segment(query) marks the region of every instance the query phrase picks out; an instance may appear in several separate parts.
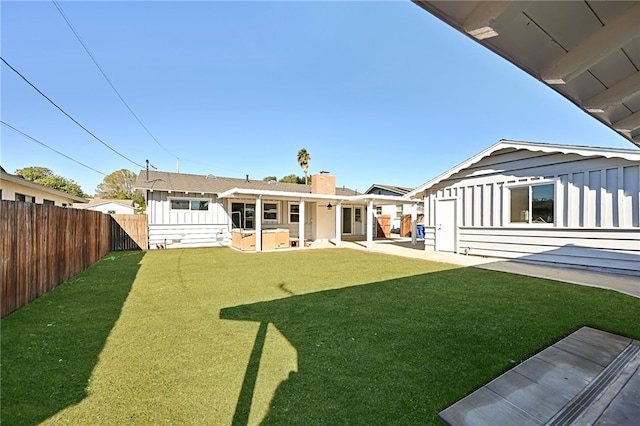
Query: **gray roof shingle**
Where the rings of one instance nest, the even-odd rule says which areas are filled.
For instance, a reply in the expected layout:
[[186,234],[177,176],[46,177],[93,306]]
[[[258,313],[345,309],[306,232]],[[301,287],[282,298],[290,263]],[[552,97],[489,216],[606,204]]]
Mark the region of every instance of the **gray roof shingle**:
[[[311,185],[276,182],[269,183],[261,180],[245,179],[222,177],[211,175],[202,175],[142,170],[139,174],[134,185],[135,189],[178,192],[207,193],[219,194],[234,188],[257,190],[263,190],[293,193],[311,193]],[[359,195],[357,191],[347,188],[336,187],[336,195],[348,196]]]

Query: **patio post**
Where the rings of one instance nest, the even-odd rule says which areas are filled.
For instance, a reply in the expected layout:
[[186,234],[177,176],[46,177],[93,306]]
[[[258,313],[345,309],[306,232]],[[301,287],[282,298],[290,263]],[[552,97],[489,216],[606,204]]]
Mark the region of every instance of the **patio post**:
[[[423,200],[423,208],[424,220],[425,230],[428,223],[429,226],[433,226],[429,218],[429,214],[428,207],[429,207],[428,203],[428,199],[425,191],[424,197]],[[424,248],[426,251],[428,247],[427,244],[426,235],[425,237],[424,244]]]
[[305,237],[304,239],[305,233],[305,201],[301,199],[299,205],[299,231],[298,229],[299,235],[299,248],[305,248]]
[[341,211],[342,201],[338,201],[336,204],[335,211],[335,245],[338,247],[342,246],[341,245],[341,241],[342,225],[341,218],[342,220]]
[[367,220],[367,249],[372,249],[373,243],[373,232],[374,214],[373,216],[374,209],[373,204],[373,200],[367,200],[366,214]]
[[255,248],[256,252],[262,251],[262,209],[261,196],[257,196],[255,204]]
[[413,203],[411,207],[411,238],[412,236],[411,244],[413,245],[417,245],[417,204]]

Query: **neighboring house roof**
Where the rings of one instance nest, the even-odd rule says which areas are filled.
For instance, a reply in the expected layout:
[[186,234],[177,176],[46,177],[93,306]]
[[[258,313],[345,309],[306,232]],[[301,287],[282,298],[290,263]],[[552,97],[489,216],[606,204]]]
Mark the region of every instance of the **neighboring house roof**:
[[519,141],[500,140],[500,141],[476,155],[406,194],[405,197],[411,198],[415,197],[455,174],[500,150],[527,150],[535,152],[573,154],[588,157],[619,158],[634,161],[640,161],[640,150],[636,149],[601,148],[597,147],[579,146]]
[[429,1],[413,0],[416,4],[475,41],[507,60],[571,101],[585,112],[611,128],[640,148],[640,70],[640,1],[510,1],[498,2],[476,1]]
[[[142,170],[139,174],[134,185],[135,189],[180,192],[221,194],[232,189],[256,190],[295,193],[311,193],[311,185],[276,182],[274,181],[269,182],[260,180],[230,178],[211,175],[201,175],[153,171]],[[345,196],[352,196],[360,194],[353,189],[342,187],[336,187],[336,195]]]
[[401,187],[397,186],[378,184],[373,184],[369,189],[365,191],[365,194],[369,194],[376,190],[376,189],[380,189],[396,193],[398,195],[404,195],[411,191],[413,189],[411,188]]
[[85,209],[98,206],[112,203],[122,205],[122,206],[134,208],[134,200],[111,199],[107,199],[93,198],[95,199],[90,199],[88,203],[82,205],[77,207]]
[[29,188],[35,189],[55,195],[59,197],[66,198],[71,201],[79,203],[85,203],[88,201],[84,198],[80,197],[39,184],[34,182],[29,181],[20,176],[7,173],[3,168],[0,172],[0,180],[3,180]]

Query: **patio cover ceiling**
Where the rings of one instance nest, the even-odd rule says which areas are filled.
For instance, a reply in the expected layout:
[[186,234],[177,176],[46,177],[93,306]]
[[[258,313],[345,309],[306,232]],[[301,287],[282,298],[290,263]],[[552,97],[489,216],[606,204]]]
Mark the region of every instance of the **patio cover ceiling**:
[[512,63],[565,97],[581,109],[640,147],[640,2],[634,1],[412,1],[451,26]]

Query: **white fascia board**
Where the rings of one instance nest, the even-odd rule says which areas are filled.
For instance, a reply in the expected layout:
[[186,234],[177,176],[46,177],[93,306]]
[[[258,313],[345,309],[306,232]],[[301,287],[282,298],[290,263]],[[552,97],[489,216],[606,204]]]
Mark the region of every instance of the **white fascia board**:
[[241,188],[234,188],[218,194],[218,198],[238,198],[244,196],[253,196],[270,197],[282,199],[293,199],[298,200],[302,199],[307,200],[312,200],[316,199],[321,200],[339,200],[345,198],[335,195],[317,194],[279,191],[260,190],[256,190]]
[[378,205],[390,205],[409,204],[413,204],[419,202],[419,200],[412,200],[408,199],[403,196],[377,195],[371,194],[364,194],[360,195],[347,197],[350,201],[358,201],[362,202],[369,201],[374,201]]
[[606,158],[619,158],[631,161],[640,161],[640,150],[636,149],[629,149],[607,148],[540,143],[502,140],[473,157],[463,162],[446,172],[418,187],[402,198],[421,198],[417,195],[427,190],[456,173],[476,163],[495,152],[502,149],[511,148],[519,150],[523,149],[535,152],[573,154],[588,157],[600,156]]
[[381,204],[399,204],[412,203],[416,201],[406,199],[400,196],[377,195],[367,194],[363,194],[352,196],[346,196],[323,194],[288,192],[278,191],[256,190],[236,188],[218,194],[218,198],[240,198],[250,196],[260,196],[264,198],[269,198],[289,200],[303,200],[312,201],[317,200],[326,201],[361,202],[372,200]]

